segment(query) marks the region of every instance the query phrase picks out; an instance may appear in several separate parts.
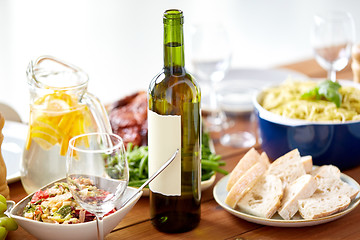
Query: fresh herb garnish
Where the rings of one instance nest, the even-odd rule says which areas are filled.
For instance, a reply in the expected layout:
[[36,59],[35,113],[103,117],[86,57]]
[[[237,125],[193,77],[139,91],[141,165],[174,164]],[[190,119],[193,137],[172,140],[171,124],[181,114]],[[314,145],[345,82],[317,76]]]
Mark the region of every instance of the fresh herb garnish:
[[342,101],[342,97],[339,91],[341,87],[339,83],[331,81],[332,80],[328,80],[324,81],[319,84],[314,88],[303,94],[302,94],[301,98],[305,99],[316,100],[326,100],[335,103],[336,107],[340,107]]

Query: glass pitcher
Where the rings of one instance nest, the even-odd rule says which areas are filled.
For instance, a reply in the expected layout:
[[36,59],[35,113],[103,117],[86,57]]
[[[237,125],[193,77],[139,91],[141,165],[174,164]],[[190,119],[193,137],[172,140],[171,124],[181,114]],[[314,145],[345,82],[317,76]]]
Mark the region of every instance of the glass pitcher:
[[66,160],[65,158],[70,138],[88,132],[112,132],[107,113],[100,101],[93,95],[87,92],[88,79],[88,75],[77,67],[50,56],[43,56],[33,61],[31,61],[27,69],[27,73],[30,95],[30,114],[28,135],[25,145],[20,169],[21,175],[21,181],[26,192],[30,193],[53,181],[66,176]]

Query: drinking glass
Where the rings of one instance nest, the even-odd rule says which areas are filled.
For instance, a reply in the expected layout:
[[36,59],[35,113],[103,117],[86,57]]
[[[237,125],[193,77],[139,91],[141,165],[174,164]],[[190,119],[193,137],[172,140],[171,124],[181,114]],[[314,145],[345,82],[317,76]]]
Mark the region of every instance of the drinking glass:
[[229,146],[239,148],[248,148],[253,146],[256,142],[256,137],[255,130],[256,132],[255,116],[253,110],[252,98],[257,93],[256,89],[247,86],[240,80],[227,80],[222,82],[221,87],[220,85],[217,92],[218,100],[218,104],[220,109],[224,114],[226,120],[221,131],[220,138],[220,143],[225,146]]
[[351,54],[351,49],[355,39],[355,30],[353,18],[348,12],[335,11],[322,14],[315,15],[311,35],[311,42],[314,49],[315,57],[317,61],[322,67],[328,71],[327,77],[329,80],[336,81],[336,71],[339,71],[346,67],[349,61]]
[[217,84],[223,80],[230,66],[232,52],[228,35],[223,25],[219,23],[210,23],[208,24],[203,24],[195,26],[192,38],[192,64],[194,68],[194,72],[199,80],[200,86],[204,85],[202,83],[209,85],[208,92],[203,92],[205,96],[208,93],[209,108],[210,114],[205,119],[205,124],[209,131],[219,131],[223,121],[223,116],[218,107],[216,93]]
[[96,216],[98,239],[103,239],[103,219],[104,215],[114,209],[116,203],[117,203],[127,187],[129,179],[129,172],[123,140],[117,135],[108,133],[88,133],[73,137],[69,142],[66,160],[67,172],[67,180],[71,193],[80,206]]

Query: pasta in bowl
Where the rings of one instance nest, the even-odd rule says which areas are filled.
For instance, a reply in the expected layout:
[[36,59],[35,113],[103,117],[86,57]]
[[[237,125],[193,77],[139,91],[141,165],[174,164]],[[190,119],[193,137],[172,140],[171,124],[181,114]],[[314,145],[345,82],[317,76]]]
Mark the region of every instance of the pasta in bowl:
[[274,159],[297,147],[302,155],[312,155],[314,164],[318,165],[331,164],[337,165],[343,170],[356,166],[360,164],[360,117],[360,85],[351,81],[345,80],[339,81],[340,87],[339,92],[341,96],[341,104],[339,108],[332,101],[326,101],[321,98],[317,99],[305,99],[301,97],[306,93],[310,92],[324,80],[316,79],[309,81],[285,81],[284,84],[267,88],[257,94],[253,100],[255,112],[258,120],[259,129],[263,150],[267,152],[270,158]]
[[280,85],[264,90],[261,105],[267,110],[276,114],[287,117],[297,119],[302,119],[307,121],[326,122],[338,122],[355,121],[360,120],[360,90],[354,86],[350,86],[345,83],[338,90],[341,95],[341,104],[338,106],[333,102],[323,99],[309,99],[302,96],[318,86],[318,82],[312,81],[297,81],[289,80]]

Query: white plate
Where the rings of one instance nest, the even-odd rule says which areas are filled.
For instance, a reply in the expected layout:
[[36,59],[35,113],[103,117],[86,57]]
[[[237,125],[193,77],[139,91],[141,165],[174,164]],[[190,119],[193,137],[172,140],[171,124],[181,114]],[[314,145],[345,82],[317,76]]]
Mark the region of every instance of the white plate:
[[[301,73],[289,70],[283,69],[245,69],[230,69],[225,78],[223,82],[227,82],[230,81],[240,83],[243,88],[259,90],[267,86],[280,83],[289,78],[298,79],[307,79],[308,77]],[[211,111],[210,98],[210,90],[209,83],[205,81],[199,81],[202,93],[202,110],[207,111]],[[247,103],[245,103],[238,105],[239,111],[250,111],[253,109],[251,100],[252,100],[251,96],[250,96]],[[228,104],[230,108],[234,111],[234,105],[237,103]],[[222,82],[218,84],[221,86]]]
[[[296,214],[292,220],[284,220],[277,214],[270,219],[254,216],[231,208],[225,203],[225,199],[228,193],[226,186],[228,181],[229,175],[227,175],[220,180],[215,186],[213,192],[214,197],[217,203],[227,211],[232,214],[247,221],[255,223],[269,226],[282,227],[298,227],[311,226],[329,222],[337,219],[341,217],[354,210],[356,206],[360,203],[360,193],[353,199],[349,207],[343,211],[329,216],[313,220],[306,220],[302,219],[300,215]],[[341,180],[342,180],[350,185],[355,189],[360,190],[359,184],[353,179],[345,174],[341,174]]]
[[20,179],[20,164],[28,130],[28,126],[24,124],[18,122],[10,121],[5,121],[4,127],[2,131],[4,136],[3,142],[1,146],[2,155],[4,159],[7,170],[7,182],[10,183],[14,182]]
[[[201,184],[201,191],[203,191],[207,189],[212,186],[216,178],[216,174],[213,174],[211,178],[205,181],[202,181]],[[149,196],[149,189],[144,187],[142,196]]]

